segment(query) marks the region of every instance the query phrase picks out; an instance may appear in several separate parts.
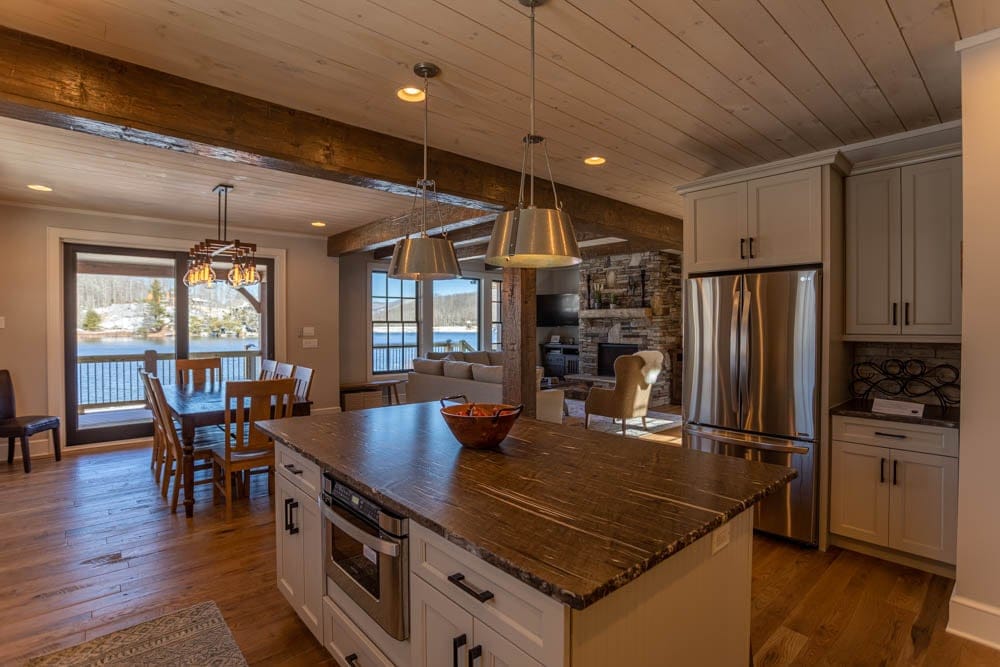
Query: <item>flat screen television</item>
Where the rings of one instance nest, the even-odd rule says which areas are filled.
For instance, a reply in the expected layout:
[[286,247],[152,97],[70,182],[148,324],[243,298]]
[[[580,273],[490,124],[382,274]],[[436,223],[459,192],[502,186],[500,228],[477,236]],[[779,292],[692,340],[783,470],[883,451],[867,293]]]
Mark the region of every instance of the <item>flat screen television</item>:
[[537,326],[577,326],[579,322],[579,294],[553,294],[537,295]]

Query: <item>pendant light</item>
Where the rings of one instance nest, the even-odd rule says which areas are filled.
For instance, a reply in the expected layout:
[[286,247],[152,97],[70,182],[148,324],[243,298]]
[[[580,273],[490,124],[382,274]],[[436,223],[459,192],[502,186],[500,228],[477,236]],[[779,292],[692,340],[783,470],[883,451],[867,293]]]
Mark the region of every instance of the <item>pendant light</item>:
[[226,277],[226,282],[235,289],[255,285],[260,282],[260,275],[257,269],[255,260],[256,244],[242,243],[238,240],[228,241],[228,194],[235,186],[220,183],[212,191],[217,194],[217,239],[207,239],[191,248],[188,257],[188,269],[183,279],[184,285],[189,287],[201,285],[211,289],[218,280],[216,273],[212,265],[214,260],[231,262],[232,266]]
[[[548,154],[543,137],[535,134],[535,8],[546,0],[519,0],[522,5],[530,8],[531,91],[530,96],[530,133],[524,137],[518,206],[514,210],[502,212],[497,218],[488,247],[485,260],[488,264],[508,268],[555,268],[575,265],[582,262],[570,216],[563,211],[557,195]],[[536,208],[534,201],[534,144],[542,144],[546,166],[552,187],[554,208]],[[529,188],[528,205],[524,201],[526,171]]]
[[[394,249],[389,269],[389,276],[397,279],[426,280],[453,279],[462,276],[454,247],[445,234],[444,238],[428,237],[427,232],[428,202],[428,188],[436,193],[436,183],[428,178],[428,80],[440,74],[440,69],[432,63],[419,63],[413,67],[415,73],[424,78],[424,127],[423,150],[423,177],[416,182],[420,192],[414,196],[411,218],[416,211],[418,197],[420,201],[420,214],[421,226],[419,235],[412,238],[408,236],[398,241]],[[439,206],[435,203],[429,205],[434,208],[440,217]]]

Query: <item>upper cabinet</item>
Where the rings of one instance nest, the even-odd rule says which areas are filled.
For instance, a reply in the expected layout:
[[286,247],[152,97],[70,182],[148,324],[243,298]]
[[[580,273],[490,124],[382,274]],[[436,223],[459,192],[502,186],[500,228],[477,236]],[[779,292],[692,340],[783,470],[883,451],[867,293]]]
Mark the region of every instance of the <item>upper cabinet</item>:
[[846,257],[847,261],[846,334],[859,339],[885,337],[912,338],[956,336],[961,335],[961,260],[962,246],[961,157],[954,157],[855,176],[847,179],[846,212]]
[[822,262],[822,179],[820,166],[691,192],[685,196],[684,248],[689,273],[760,268],[818,263]]

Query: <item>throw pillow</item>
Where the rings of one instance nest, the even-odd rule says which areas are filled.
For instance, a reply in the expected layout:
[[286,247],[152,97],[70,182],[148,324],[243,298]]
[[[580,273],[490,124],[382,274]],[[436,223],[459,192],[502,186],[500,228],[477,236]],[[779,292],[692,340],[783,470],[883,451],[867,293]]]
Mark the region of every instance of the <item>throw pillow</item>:
[[499,365],[494,365],[472,364],[472,374],[475,381],[498,384],[502,384],[503,378],[503,367]]
[[449,352],[444,358],[445,360],[456,361],[466,361],[464,353],[460,352]]
[[444,361],[416,357],[412,361],[412,363],[414,372],[431,375],[443,375],[443,371]]
[[445,376],[449,377],[465,379],[472,379],[472,364],[462,361],[443,360],[443,371]]
[[432,352],[427,352],[426,358],[433,360],[442,360],[446,358],[449,353],[445,352]]
[[489,352],[485,351],[477,351],[475,352],[470,352],[464,353],[464,361],[477,364],[490,365]]

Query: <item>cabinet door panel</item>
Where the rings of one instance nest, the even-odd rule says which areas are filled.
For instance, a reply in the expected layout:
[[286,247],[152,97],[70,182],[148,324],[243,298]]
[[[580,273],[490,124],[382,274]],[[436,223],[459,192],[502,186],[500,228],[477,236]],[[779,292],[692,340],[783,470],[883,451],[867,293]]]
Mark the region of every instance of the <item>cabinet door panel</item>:
[[814,168],[748,181],[748,240],[752,240],[752,244],[748,244],[749,266],[755,268],[817,263],[822,262],[822,188],[821,167]]
[[846,307],[846,334],[899,334],[903,314],[902,310],[900,260],[901,243],[900,170],[892,169],[847,178],[846,244],[847,282]]
[[303,544],[300,534],[293,534],[286,529],[287,509],[289,502],[296,502],[298,492],[295,486],[280,475],[276,475],[275,499],[276,509],[277,567],[278,588],[298,613],[303,602]]
[[300,491],[299,507],[295,512],[295,524],[299,527],[302,547],[302,570],[303,574],[302,601],[300,616],[317,638],[322,642],[322,601],[324,590],[325,576],[322,559],[322,521],[316,497],[311,498]]
[[457,665],[467,665],[468,650],[473,646],[473,616],[417,576],[411,574],[411,646],[413,667],[445,667],[454,665],[457,657]]
[[902,167],[902,298],[904,306],[903,334],[928,335],[956,335],[961,333],[961,268],[962,210],[961,157]]
[[474,636],[475,644],[482,647],[482,656],[481,661],[475,663],[475,667],[542,667],[541,663],[533,659],[511,642],[477,619],[474,619]]
[[891,453],[888,449],[838,441],[834,441],[832,448],[830,519],[831,532],[882,546],[889,546],[889,482]]
[[889,547],[952,564],[956,562],[958,468],[958,460],[954,458],[895,450],[892,454],[893,466],[890,506],[890,536]]
[[740,240],[747,238],[747,183],[737,183],[691,193],[685,196],[684,245],[685,261],[689,262],[688,272],[699,272],[746,268],[748,259],[741,258]]

